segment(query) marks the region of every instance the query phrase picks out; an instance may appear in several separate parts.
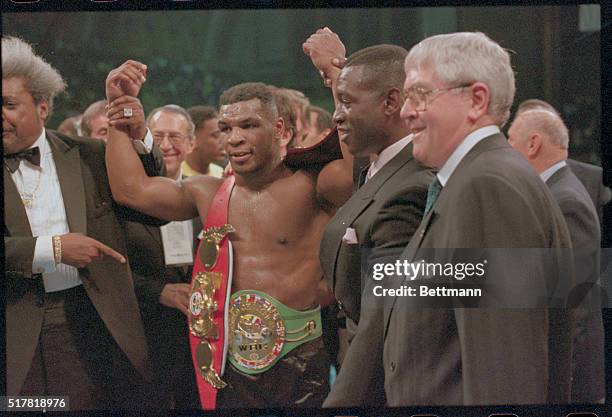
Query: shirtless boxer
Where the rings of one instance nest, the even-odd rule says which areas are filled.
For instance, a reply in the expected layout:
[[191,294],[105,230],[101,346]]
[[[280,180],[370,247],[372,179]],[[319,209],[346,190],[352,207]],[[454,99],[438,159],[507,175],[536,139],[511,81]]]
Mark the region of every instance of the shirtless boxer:
[[[212,381],[219,377],[227,386],[218,390],[217,407],[257,407],[320,406],[328,391],[327,376],[329,363],[320,338],[320,317],[316,291],[323,276],[317,255],[322,231],[334,209],[343,203],[340,198],[351,186],[350,172],[344,160],[336,160],[320,168],[289,169],[281,159],[279,143],[283,129],[270,88],[260,83],[247,83],[233,87],[223,93],[220,100],[219,125],[235,176],[235,185],[230,195],[226,221],[236,230],[228,235],[233,252],[232,304],[242,295],[242,305],[255,298],[257,305],[272,305],[285,322],[279,328],[278,321],[265,320],[277,313],[243,314],[236,320],[232,319],[234,312],[230,312],[231,338],[238,333],[254,342],[272,332],[285,329],[287,334],[272,340],[284,339],[283,349],[278,352],[266,351],[266,361],[271,361],[261,373],[253,372],[259,365],[249,361],[255,357],[239,353],[238,346],[229,347],[230,365],[226,364],[224,373],[213,371]],[[113,194],[117,201],[153,216],[169,220],[187,220],[199,214],[206,225],[212,203],[222,192],[224,180],[205,176],[194,176],[179,182],[160,177],[147,177],[125,131],[136,129],[144,134],[144,128],[136,125],[129,113],[143,111],[136,97],[145,79],[146,65],[133,61],[129,61],[109,74],[106,84],[110,124],[107,151],[107,168]]]

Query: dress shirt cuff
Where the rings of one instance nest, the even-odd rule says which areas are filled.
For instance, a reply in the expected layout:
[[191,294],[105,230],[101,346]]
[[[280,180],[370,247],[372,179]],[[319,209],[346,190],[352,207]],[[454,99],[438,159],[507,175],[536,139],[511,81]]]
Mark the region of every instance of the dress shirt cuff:
[[38,236],[36,241],[32,266],[32,273],[35,274],[56,272],[56,268],[52,240],[52,236]]
[[140,140],[133,140],[132,143],[134,148],[138,154],[145,155],[150,153],[153,147],[153,138],[151,132],[147,127],[147,132],[145,135],[144,139]]

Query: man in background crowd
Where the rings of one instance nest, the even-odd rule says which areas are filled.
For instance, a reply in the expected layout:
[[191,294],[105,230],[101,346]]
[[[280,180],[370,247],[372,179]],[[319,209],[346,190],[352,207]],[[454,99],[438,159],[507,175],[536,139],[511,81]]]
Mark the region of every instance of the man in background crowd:
[[210,175],[219,178],[223,176],[223,170],[222,166],[226,160],[226,155],[218,126],[218,117],[217,112],[212,106],[195,106],[188,109],[187,110],[195,127],[195,133],[192,140],[192,146],[190,151],[186,156],[182,164],[182,171],[185,176],[189,176],[197,174]]
[[100,100],[89,105],[82,115],[81,123],[82,135],[88,137],[101,140],[106,141],[108,130],[108,118],[106,114],[106,100]]
[[543,108],[522,110],[516,117],[508,131],[508,142],[526,158],[550,189],[562,212],[569,230],[574,251],[574,260],[576,276],[576,294],[584,298],[581,307],[576,310],[577,325],[573,338],[572,383],[571,401],[575,403],[592,403],[603,402],[605,394],[604,355],[604,333],[599,290],[600,240],[600,228],[596,209],[586,189],[569,167],[567,161],[569,142],[569,132],[563,121],[557,113]]
[[[611,201],[612,197],[612,190],[603,184],[603,171],[601,167],[572,159],[568,157],[566,161],[572,171],[584,185],[588,192],[597,210],[600,224],[602,232],[604,230],[603,217],[603,207]],[[550,104],[545,101],[537,99],[529,99],[520,103],[516,112],[516,118],[521,112],[533,109],[544,109],[552,112],[561,117],[560,113]]]
[[310,101],[306,95],[302,92],[294,89],[275,87],[275,95],[281,94],[287,98],[291,104],[291,106],[295,115],[295,122],[294,143],[301,143],[308,134],[309,128],[309,121],[306,116],[306,110],[310,105]]
[[62,121],[58,127],[57,131],[63,134],[70,136],[82,136],[81,129],[81,121],[82,115],[77,115],[75,116],[69,117]]
[[[134,222],[126,222],[127,247],[130,264],[134,277],[135,292],[139,302],[151,355],[151,361],[158,393],[167,408],[198,408],[198,403],[194,369],[192,365],[186,316],[189,302],[189,286],[195,241],[194,236],[201,232],[201,224],[198,218],[181,222],[173,222],[161,227],[148,226]],[[147,119],[147,125],[155,143],[162,151],[167,170],[165,177],[181,181],[181,165],[188,153],[194,129],[194,125],[187,111],[176,105],[167,105],[153,110]]]
[[280,145],[281,147],[281,156],[284,158],[287,153],[287,149],[293,146],[294,141],[297,136],[297,109],[291,94],[288,94],[286,90],[271,85],[279,117],[283,118],[283,132]]
[[332,119],[332,115],[326,110],[320,107],[314,106],[307,106],[306,117],[309,122],[309,129],[307,134],[303,139],[301,143],[296,144],[297,146],[304,147],[309,147],[319,142],[331,132],[335,125]]

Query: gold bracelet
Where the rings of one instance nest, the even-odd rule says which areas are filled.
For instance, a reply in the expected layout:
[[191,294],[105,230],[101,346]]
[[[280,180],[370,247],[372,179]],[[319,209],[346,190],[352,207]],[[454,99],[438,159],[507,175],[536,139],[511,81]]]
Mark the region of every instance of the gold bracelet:
[[57,264],[61,263],[62,257],[61,237],[58,235],[54,236],[53,235],[52,242],[53,240],[54,259],[56,264]]

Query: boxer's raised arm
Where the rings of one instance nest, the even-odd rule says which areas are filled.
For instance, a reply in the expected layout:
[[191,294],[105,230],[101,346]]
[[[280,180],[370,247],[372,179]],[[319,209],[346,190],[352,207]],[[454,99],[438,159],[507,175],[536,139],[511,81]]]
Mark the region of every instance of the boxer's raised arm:
[[138,93],[145,80],[146,66],[135,61],[128,61],[118,68],[110,72],[106,82],[106,89],[108,102],[109,128],[106,152],[106,164],[110,186],[114,198],[118,203],[142,212],[151,216],[167,220],[184,220],[194,218],[197,214],[196,205],[190,189],[189,183],[185,184],[163,177],[148,177],[136,152],[131,139],[141,139],[142,132],[146,132],[144,114],[141,104],[133,95]]

